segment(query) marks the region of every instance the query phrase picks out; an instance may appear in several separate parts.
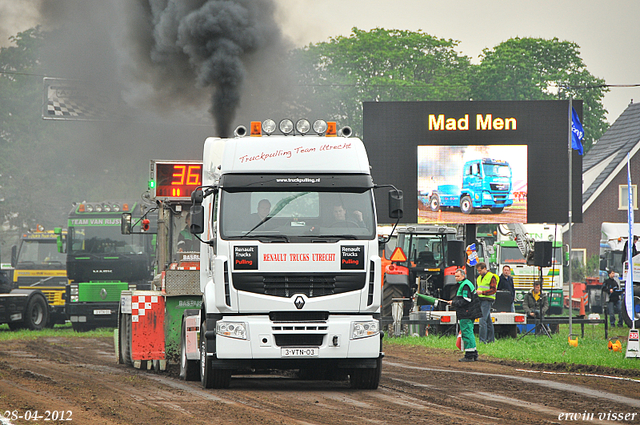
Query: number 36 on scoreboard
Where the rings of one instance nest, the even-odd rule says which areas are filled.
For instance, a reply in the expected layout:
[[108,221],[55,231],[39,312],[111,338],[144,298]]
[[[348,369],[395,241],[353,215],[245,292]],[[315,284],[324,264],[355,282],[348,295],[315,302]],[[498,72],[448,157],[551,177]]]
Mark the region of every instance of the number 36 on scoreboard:
[[150,173],[149,188],[154,194],[156,199],[163,200],[190,200],[190,197],[195,188],[202,185],[202,161],[166,161],[152,160],[150,164]]

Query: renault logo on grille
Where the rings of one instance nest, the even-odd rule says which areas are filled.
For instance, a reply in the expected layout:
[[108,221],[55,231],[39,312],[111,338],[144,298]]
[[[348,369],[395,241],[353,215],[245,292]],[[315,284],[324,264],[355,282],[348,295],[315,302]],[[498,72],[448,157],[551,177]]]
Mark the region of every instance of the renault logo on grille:
[[304,307],[305,303],[305,302],[302,296],[297,296],[294,302],[294,304],[297,309],[301,309]]
[[104,300],[106,299],[107,295],[107,290],[104,288],[102,288],[100,292],[100,297]]

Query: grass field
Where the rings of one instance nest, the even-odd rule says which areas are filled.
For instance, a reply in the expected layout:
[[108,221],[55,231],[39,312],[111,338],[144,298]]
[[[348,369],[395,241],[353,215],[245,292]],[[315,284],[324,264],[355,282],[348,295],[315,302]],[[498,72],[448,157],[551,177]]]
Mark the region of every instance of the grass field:
[[60,336],[76,338],[103,337],[113,337],[113,328],[102,328],[87,332],[75,332],[72,328],[70,323],[66,323],[65,325],[57,325],[53,328],[47,328],[40,331],[32,331],[27,329],[23,329],[12,332],[6,324],[0,326],[0,341],[20,339],[23,340],[32,340],[41,337],[60,337]]
[[[481,356],[485,355],[500,359],[537,363],[576,364],[607,367],[622,369],[631,369],[640,370],[640,358],[625,358],[627,340],[629,328],[609,328],[609,336],[614,342],[619,339],[622,344],[622,352],[616,352],[608,350],[608,339],[604,339],[604,325],[585,325],[585,337],[578,336],[578,347],[571,347],[568,342],[569,330],[567,325],[560,325],[559,333],[553,334],[551,339],[544,335],[527,335],[521,339],[506,338],[498,339],[493,344],[478,344],[478,351]],[[430,335],[425,337],[407,337],[393,338],[385,337],[385,343],[391,344],[417,345],[450,350],[458,350],[455,345],[456,336],[444,336]],[[580,325],[573,325],[573,334],[580,334]]]

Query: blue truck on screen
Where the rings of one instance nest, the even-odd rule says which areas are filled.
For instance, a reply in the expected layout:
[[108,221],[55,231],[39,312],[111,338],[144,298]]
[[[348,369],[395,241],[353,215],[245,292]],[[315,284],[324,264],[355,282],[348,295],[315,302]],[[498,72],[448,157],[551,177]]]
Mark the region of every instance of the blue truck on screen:
[[436,190],[432,191],[429,197],[429,206],[432,211],[437,211],[443,208],[459,208],[463,213],[470,214],[476,209],[487,208],[494,213],[501,213],[505,207],[513,205],[512,180],[512,171],[507,161],[487,158],[475,160],[468,161],[464,164],[462,176],[462,187],[450,184],[438,185]]

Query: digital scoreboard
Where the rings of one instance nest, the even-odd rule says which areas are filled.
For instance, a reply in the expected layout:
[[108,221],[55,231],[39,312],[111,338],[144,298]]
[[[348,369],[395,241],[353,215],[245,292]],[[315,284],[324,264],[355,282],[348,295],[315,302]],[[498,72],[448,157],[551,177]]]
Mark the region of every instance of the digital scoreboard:
[[150,176],[149,187],[157,200],[174,200],[179,201],[186,200],[190,200],[191,193],[198,187],[202,185],[202,161],[162,161],[152,160],[150,166]]

